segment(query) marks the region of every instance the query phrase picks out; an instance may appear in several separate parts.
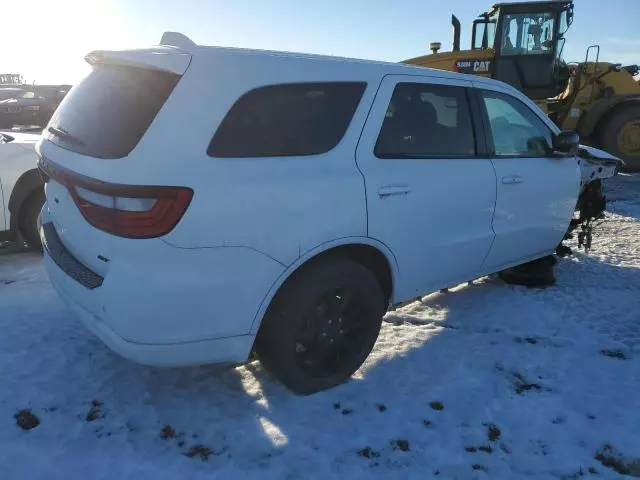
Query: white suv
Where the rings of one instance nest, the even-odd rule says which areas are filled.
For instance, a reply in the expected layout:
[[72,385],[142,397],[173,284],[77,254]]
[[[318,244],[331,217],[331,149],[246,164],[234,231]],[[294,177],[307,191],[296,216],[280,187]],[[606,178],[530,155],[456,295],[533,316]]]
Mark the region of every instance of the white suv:
[[38,146],[41,169],[48,179],[41,231],[50,278],[62,298],[92,332],[118,353],[143,364],[167,366],[245,361],[254,349],[263,364],[294,392],[309,393],[342,383],[361,365],[374,345],[386,307],[437,289],[551,254],[564,236],[573,213],[581,183],[574,133],[559,131],[530,100],[511,87],[493,80],[404,65],[314,56],[198,46],[179,34],[168,34],[160,47],[130,51],[98,51],[86,56],[94,71],[70,92],[53,117]]

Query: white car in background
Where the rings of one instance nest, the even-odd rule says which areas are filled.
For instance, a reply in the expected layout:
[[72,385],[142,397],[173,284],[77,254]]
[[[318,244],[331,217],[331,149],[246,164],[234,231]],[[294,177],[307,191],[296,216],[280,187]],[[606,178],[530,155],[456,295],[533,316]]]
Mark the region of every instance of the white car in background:
[[0,240],[15,240],[21,237],[31,246],[40,249],[41,245],[37,227],[37,218],[44,202],[43,182],[37,170],[37,158],[34,147],[40,137],[40,133],[31,133],[11,131],[0,132]]

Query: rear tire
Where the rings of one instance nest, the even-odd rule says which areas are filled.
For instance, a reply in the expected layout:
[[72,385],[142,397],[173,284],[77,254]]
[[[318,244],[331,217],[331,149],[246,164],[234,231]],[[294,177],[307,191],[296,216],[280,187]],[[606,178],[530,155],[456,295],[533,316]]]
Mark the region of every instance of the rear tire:
[[45,200],[44,190],[39,189],[28,196],[20,211],[20,217],[19,226],[21,235],[23,236],[27,244],[34,249],[42,251],[42,246],[38,229],[38,217]]
[[263,365],[280,381],[293,392],[306,395],[329,388],[344,382],[360,367],[371,351],[378,336],[383,316],[386,310],[384,293],[374,274],[361,264],[348,260],[334,260],[327,263],[321,263],[305,269],[288,282],[276,296],[262,322],[256,341],[256,353]]
[[640,105],[634,104],[616,110],[606,117],[599,129],[598,134],[598,142],[601,147],[608,152],[624,160],[626,164],[622,171],[633,172],[640,171]]

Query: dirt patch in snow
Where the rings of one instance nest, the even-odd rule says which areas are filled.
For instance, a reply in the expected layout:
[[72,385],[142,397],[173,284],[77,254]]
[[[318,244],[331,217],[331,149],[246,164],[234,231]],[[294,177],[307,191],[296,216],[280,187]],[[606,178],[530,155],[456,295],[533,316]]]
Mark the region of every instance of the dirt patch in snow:
[[488,424],[487,427],[487,437],[490,442],[493,442],[499,440],[501,436],[501,432],[500,428],[493,424]]
[[35,415],[28,409],[22,409],[16,413],[14,417],[18,426],[24,430],[30,430],[37,427],[40,423],[39,418]]
[[92,422],[99,419],[105,417],[101,409],[103,403],[97,400],[93,400],[90,408],[85,417],[86,422]]
[[630,357],[621,350],[617,349],[601,349],[600,352],[603,356],[624,360],[628,360],[629,358]]
[[640,478],[640,458],[631,459],[627,458],[619,452],[611,445],[607,443],[602,446],[596,453],[594,457],[597,460],[604,466],[615,471],[616,472],[621,475],[626,475],[638,478]]

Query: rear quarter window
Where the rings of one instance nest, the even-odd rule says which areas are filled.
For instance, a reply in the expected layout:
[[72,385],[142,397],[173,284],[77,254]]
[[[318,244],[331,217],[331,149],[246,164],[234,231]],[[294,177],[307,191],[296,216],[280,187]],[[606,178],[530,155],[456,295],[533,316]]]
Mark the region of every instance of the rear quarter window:
[[236,101],[220,124],[209,145],[207,152],[209,156],[225,158],[288,156],[305,156],[321,154],[333,149],[343,137],[352,119],[366,87],[365,82],[331,82],[329,83],[303,83],[274,85],[257,88],[246,93]]
[[120,158],[128,155],[141,139],[181,77],[174,73],[143,68],[108,65],[102,65],[94,68],[91,73],[67,94],[50,121],[47,133],[49,139],[64,148],[87,155],[102,158]]

